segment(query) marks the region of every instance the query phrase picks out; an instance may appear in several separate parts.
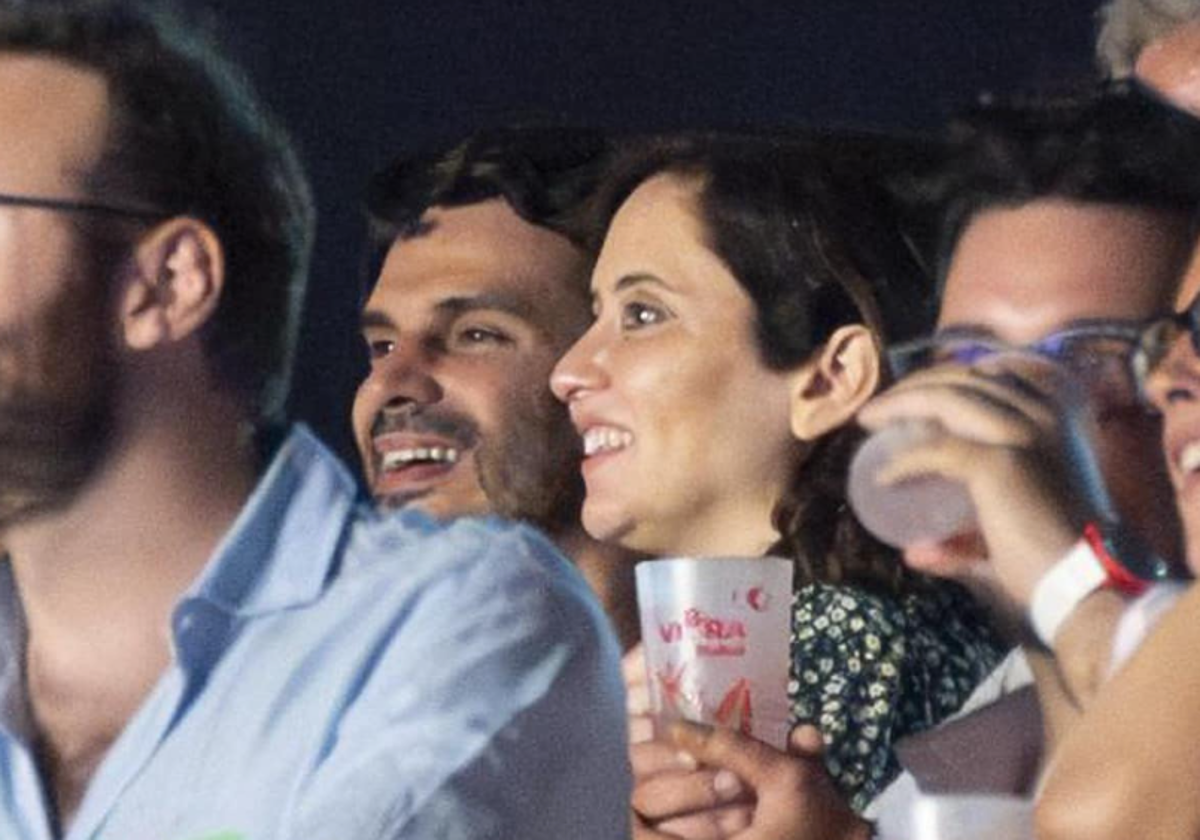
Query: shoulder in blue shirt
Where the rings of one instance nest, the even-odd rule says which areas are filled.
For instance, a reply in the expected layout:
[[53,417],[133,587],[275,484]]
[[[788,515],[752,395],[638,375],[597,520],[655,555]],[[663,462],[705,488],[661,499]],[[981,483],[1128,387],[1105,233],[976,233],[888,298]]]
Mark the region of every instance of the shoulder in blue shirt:
[[[290,435],[224,541],[173,614],[174,662],[98,768],[67,838],[210,840],[429,838],[618,838],[627,836],[629,778],[625,752],[625,713],[616,642],[580,575],[532,529],[495,520],[463,520],[444,526],[414,512],[382,517],[356,499],[351,477],[311,434],[301,427]],[[0,837],[50,840],[49,819],[29,747],[20,674],[22,616],[7,568],[0,583],[0,819]]]

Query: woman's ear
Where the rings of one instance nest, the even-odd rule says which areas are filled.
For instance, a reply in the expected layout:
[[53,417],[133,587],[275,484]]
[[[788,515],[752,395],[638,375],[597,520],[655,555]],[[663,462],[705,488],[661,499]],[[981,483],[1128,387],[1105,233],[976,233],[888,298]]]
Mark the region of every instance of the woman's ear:
[[822,347],[816,356],[796,371],[791,390],[791,428],[795,437],[803,441],[812,441],[849,422],[875,391],[881,379],[881,359],[879,346],[870,330],[860,323],[839,328]]
[[219,239],[207,224],[189,217],[179,217],[164,222],[142,237],[134,248],[131,271],[126,277],[120,306],[121,328],[125,342],[131,349],[144,350],[166,343],[176,342],[194,333],[212,316],[220,299],[224,283],[224,255]]

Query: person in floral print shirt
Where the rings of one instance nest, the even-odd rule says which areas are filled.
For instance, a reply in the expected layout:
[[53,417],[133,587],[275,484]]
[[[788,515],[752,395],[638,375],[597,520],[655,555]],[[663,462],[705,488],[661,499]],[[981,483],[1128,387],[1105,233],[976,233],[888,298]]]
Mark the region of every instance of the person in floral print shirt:
[[[794,722],[817,724],[838,793],[861,806],[897,771],[891,742],[933,724],[956,707],[998,659],[999,642],[964,590],[907,572],[895,552],[870,538],[845,508],[846,463],[861,435],[849,421],[884,379],[879,350],[885,341],[927,328],[930,290],[870,169],[870,152],[858,158],[821,140],[698,136],[667,139],[639,150],[615,167],[600,213],[611,220],[591,282],[596,322],[559,362],[551,381],[585,442],[583,524],[592,536],[652,555],[777,555],[795,560],[796,572]],[[737,775],[707,768],[671,766],[681,755],[676,747],[652,740],[633,746],[635,831],[639,837],[684,836],[714,816],[678,808],[681,793],[693,788],[718,792],[720,821],[745,824],[754,813],[753,794]],[[927,685],[951,685],[953,698],[942,704],[926,702]],[[636,712],[640,653],[625,667]]]
[[793,722],[815,722],[825,739],[824,764],[855,811],[861,812],[901,769],[891,745],[905,735],[918,733],[957,711],[980,681],[998,664],[999,643],[980,611],[964,603],[960,592],[940,586],[892,597],[830,585],[810,584],[797,591],[794,601],[792,678],[789,687]]

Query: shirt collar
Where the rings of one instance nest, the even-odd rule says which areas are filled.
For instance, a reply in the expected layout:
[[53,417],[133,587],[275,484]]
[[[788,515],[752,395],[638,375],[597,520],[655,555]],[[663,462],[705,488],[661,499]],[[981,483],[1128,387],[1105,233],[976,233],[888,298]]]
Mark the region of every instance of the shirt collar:
[[25,619],[17,592],[10,561],[0,553],[0,729],[17,738],[27,738],[32,732],[32,722],[24,687],[24,654],[26,638]]
[[[308,603],[320,596],[330,575],[351,512],[357,500],[357,486],[348,471],[304,425],[297,425],[287,436],[252,494],[209,562],[175,609],[173,633],[176,650],[186,671],[204,673],[231,637],[236,619],[253,617]],[[33,731],[24,684],[25,619],[9,561],[0,553],[0,730],[17,739],[28,738]],[[200,632],[181,632],[189,628]]]
[[352,508],[356,504],[357,486],[348,471],[304,425],[297,425],[286,437],[258,485],[206,567],[185,596],[184,602],[194,599],[204,601],[232,617],[249,618],[312,602],[320,595],[328,579]]

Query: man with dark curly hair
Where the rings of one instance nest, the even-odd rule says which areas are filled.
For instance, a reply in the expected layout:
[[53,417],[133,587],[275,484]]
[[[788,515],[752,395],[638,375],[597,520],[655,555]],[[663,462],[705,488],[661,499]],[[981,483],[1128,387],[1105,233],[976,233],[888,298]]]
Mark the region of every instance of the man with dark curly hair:
[[371,179],[367,204],[372,236],[370,291],[361,314],[361,330],[371,367],[358,391],[353,410],[354,431],[368,486],[380,507],[418,509],[440,518],[491,513],[536,524],[578,565],[602,602],[625,648],[638,639],[632,553],[591,539],[581,526],[580,443],[564,407],[550,394],[549,375],[556,361],[592,321],[592,307],[588,284],[597,238],[587,211],[613,144],[597,131],[563,127],[513,127],[480,131],[449,147],[402,156]]

